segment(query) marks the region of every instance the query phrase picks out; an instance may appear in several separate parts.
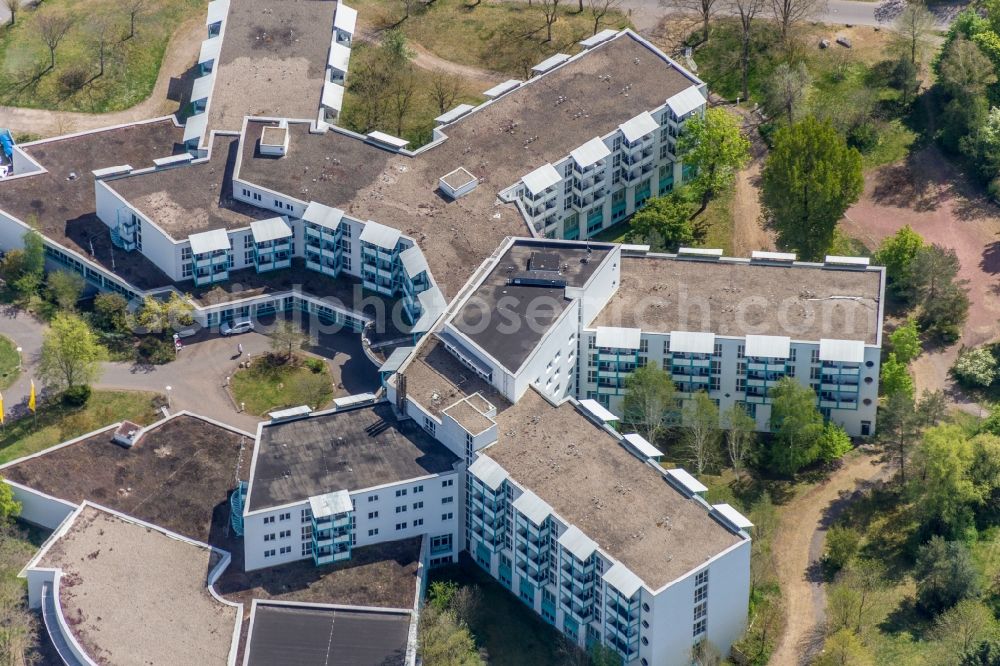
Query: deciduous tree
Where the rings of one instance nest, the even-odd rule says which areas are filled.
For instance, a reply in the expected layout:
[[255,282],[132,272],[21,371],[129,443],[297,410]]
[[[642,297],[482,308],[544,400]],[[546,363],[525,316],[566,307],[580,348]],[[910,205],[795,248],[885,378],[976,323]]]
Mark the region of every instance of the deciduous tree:
[[308,336],[297,323],[286,320],[280,320],[275,323],[274,329],[270,333],[270,342],[272,349],[279,353],[283,353],[286,359],[290,359],[294,351],[300,348],[308,342]]
[[135,36],[135,31],[137,19],[146,11],[148,4],[148,0],[125,0],[122,6],[125,13],[127,14],[129,22],[129,34],[123,38],[126,40],[131,39]]
[[681,192],[673,192],[667,195],[650,198],[632,217],[629,223],[629,238],[634,242],[648,243],[654,251],[674,252],[681,246],[691,242],[694,237],[694,227],[691,218],[695,208]]
[[39,373],[48,386],[59,388],[70,388],[91,383],[100,375],[100,362],[106,358],[106,351],[99,343],[96,337],[84,321],[75,315],[67,314],[57,314],[51,323],[49,330],[44,334],[39,361]]
[[894,352],[890,352],[881,367],[880,380],[880,389],[884,396],[891,396],[897,394],[902,394],[912,399],[914,391],[913,382],[906,365],[898,361]]
[[789,34],[789,30],[793,24],[809,19],[827,5],[824,0],[770,0],[771,8],[774,18],[780,29],[781,41],[787,41]]
[[807,117],[796,124],[781,128],[775,133],[774,146],[766,161],[763,172],[762,202],[768,211],[781,246],[797,251],[801,259],[821,260],[833,241],[835,226],[849,205],[856,201],[862,191],[861,156],[856,149],[848,147],[845,141],[829,123]]
[[15,23],[16,15],[20,8],[20,4],[21,0],[0,0],[0,5],[6,8],[10,15],[9,21],[8,25],[13,26]]
[[62,310],[69,311],[75,310],[76,304],[80,297],[85,286],[84,279],[79,273],[60,270],[49,273],[46,282],[56,302]]
[[774,435],[769,458],[771,467],[781,474],[792,475],[805,466],[817,460],[820,452],[820,442],[823,432],[823,419],[816,407],[816,394],[809,388],[801,385],[793,379],[785,377],[771,391],[772,404],[771,419],[771,429]]
[[599,29],[601,23],[610,12],[617,10],[622,0],[587,0],[587,5],[588,11],[593,22],[593,34],[596,35]]
[[695,117],[688,121],[678,141],[677,154],[679,162],[695,169],[697,174],[689,186],[701,196],[701,207],[699,212],[703,211],[712,197],[731,183],[737,171],[748,163],[750,144],[740,127],[737,117],[722,108],[708,108],[703,117]]
[[[543,16],[547,32],[546,43],[552,42],[552,27],[558,17],[558,7],[561,0],[540,0],[539,6]],[[582,11],[582,0],[580,0],[581,4],[580,11]]]
[[35,17],[35,28],[40,39],[48,49],[50,54],[50,61],[49,70],[54,69],[56,61],[55,55],[57,49],[74,25],[75,19],[70,13],[61,10],[45,8],[47,9],[37,11]]
[[[800,112],[807,97],[808,90],[811,83],[811,77],[804,63],[800,63],[796,66],[782,61],[774,70],[767,80],[765,90],[764,108],[770,116],[784,114],[789,124],[795,123],[796,118],[796,112]],[[777,2],[789,2],[792,0],[773,0]]]
[[912,64],[917,65],[919,52],[922,47],[926,42],[935,25],[936,19],[920,0],[910,0],[896,19],[895,24],[897,34],[901,36],[905,50]]
[[730,0],[733,13],[737,16],[740,33],[740,56],[739,60],[740,66],[742,99],[749,99],[749,78],[751,51],[751,44],[753,36],[753,26],[759,12],[765,8],[765,0]]
[[927,612],[935,615],[954,606],[964,599],[974,598],[979,594],[981,587],[979,575],[969,553],[968,549],[962,542],[946,540],[939,536],[934,536],[918,550],[914,574],[917,586],[917,601],[919,606]]
[[974,457],[973,446],[959,425],[947,424],[927,429],[914,452],[913,468],[914,472],[909,483],[909,492],[924,532],[943,534],[951,538],[961,538],[973,524],[974,518],[972,506],[979,498],[978,491],[968,473]]
[[686,401],[682,415],[683,437],[684,446],[694,466],[696,473],[700,475],[704,473],[709,466],[714,463],[718,456],[721,431],[719,425],[719,413],[718,408],[706,392],[700,391],[690,400]]
[[915,319],[909,318],[905,323],[897,327],[889,336],[890,346],[898,361],[904,364],[908,364],[919,355],[922,350],[919,335],[919,331]]
[[723,420],[727,429],[725,434],[726,448],[729,460],[737,479],[741,479],[741,474],[746,465],[753,460],[757,442],[756,423],[741,405],[736,404],[724,413]]
[[461,91],[462,83],[461,78],[454,74],[441,70],[436,70],[431,74],[429,93],[439,113],[443,114],[447,110],[451,109],[457,100]]
[[848,629],[841,629],[826,638],[824,642],[822,652],[813,663],[813,666],[871,666],[875,663],[872,654],[856,634]]
[[997,75],[992,63],[974,43],[959,36],[946,47],[939,66],[939,81],[946,91],[953,96],[964,99],[983,96],[989,87],[997,82]]
[[912,445],[916,442],[920,432],[920,419],[916,412],[915,404],[911,396],[903,392],[897,392],[889,395],[880,410],[877,435],[879,440],[885,448],[891,461],[898,467],[900,483],[905,486],[907,462]]
[[657,434],[675,419],[677,410],[675,388],[669,374],[658,366],[653,364],[649,364],[636,369],[626,381],[626,390],[623,402],[623,422],[639,430],[648,441],[654,442]]

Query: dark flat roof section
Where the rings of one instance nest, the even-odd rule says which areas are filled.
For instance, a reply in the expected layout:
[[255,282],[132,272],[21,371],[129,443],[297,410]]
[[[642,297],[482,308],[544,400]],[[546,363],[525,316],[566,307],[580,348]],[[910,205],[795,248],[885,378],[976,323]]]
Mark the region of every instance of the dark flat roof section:
[[356,490],[418,477],[451,471],[459,458],[429,435],[412,420],[398,421],[388,403],[382,403],[281,423],[266,425],[262,427],[250,491],[249,506],[250,511],[305,500],[313,496],[341,490]]
[[510,371],[515,373],[570,303],[565,296],[565,287],[583,287],[614,246],[604,244],[583,242],[575,244],[525,240],[513,244],[497,262],[483,282],[464,304],[451,323]]
[[410,618],[408,613],[389,613],[323,608],[277,606],[258,604],[255,611],[253,625],[248,647],[248,666],[402,666],[405,662],[406,649]]

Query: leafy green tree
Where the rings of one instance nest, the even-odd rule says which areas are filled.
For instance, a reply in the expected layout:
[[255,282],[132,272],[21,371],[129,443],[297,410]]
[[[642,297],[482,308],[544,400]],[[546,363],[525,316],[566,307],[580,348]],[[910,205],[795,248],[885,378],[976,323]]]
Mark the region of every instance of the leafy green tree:
[[841,426],[828,421],[824,426],[820,441],[818,459],[824,462],[828,463],[838,460],[852,448],[852,444],[850,438]]
[[997,623],[991,610],[979,600],[964,599],[951,608],[943,612],[936,618],[931,635],[946,646],[951,657],[958,659],[985,639],[996,634]]
[[832,630],[847,629],[861,636],[868,636],[878,622],[887,600],[888,590],[885,568],[879,561],[865,558],[856,558],[844,567],[829,590],[828,599],[828,628]]
[[908,2],[896,18],[895,26],[898,37],[902,42],[911,63],[916,66],[919,61],[918,55],[936,24],[936,19],[922,2]]
[[74,311],[85,285],[84,279],[79,273],[60,270],[49,273],[47,280],[47,286],[60,308],[65,311]]
[[875,263],[885,267],[888,281],[895,291],[905,291],[905,287],[909,287],[913,262],[924,244],[922,237],[907,225],[898,230],[895,234],[884,239],[875,253],[873,258]]
[[12,250],[6,254],[2,267],[2,275],[7,284],[13,288],[19,298],[26,299],[38,293],[44,279],[44,244],[41,236],[37,231],[29,230],[22,237],[24,245],[24,249]]
[[985,527],[995,525],[1000,517],[1000,436],[989,433],[981,433],[972,438],[972,459],[968,471],[968,476],[974,486],[978,501],[975,505],[977,522]]
[[418,631],[418,644],[423,663],[433,666],[480,666],[485,663],[480,656],[471,633],[467,626],[457,620],[452,610],[440,610],[432,606],[427,606],[421,615]]
[[967,548],[962,542],[946,540],[939,536],[934,536],[918,550],[914,574],[916,580],[918,605],[926,612],[936,615],[954,606],[962,600],[978,597],[981,587],[980,577]]
[[790,125],[795,122],[797,114],[805,103],[812,79],[804,63],[800,62],[797,66],[782,61],[774,70],[767,80],[765,86],[764,107],[769,116],[784,115]]
[[928,429],[914,452],[914,467],[917,472],[910,482],[910,492],[916,512],[925,531],[942,534],[952,537],[962,536],[972,526],[974,518],[971,505],[978,500],[977,489],[968,474],[973,458],[973,447],[963,431],[957,425],[949,424]]
[[102,293],[95,296],[93,319],[95,326],[104,331],[117,334],[123,333],[128,330],[128,303],[125,298],[116,293]]
[[904,56],[898,59],[894,65],[890,74],[889,83],[894,89],[899,90],[902,95],[901,101],[903,105],[909,104],[912,95],[916,93],[921,83],[917,79],[918,71],[918,67],[908,58]]
[[270,342],[272,349],[278,352],[283,353],[286,359],[291,359],[294,350],[299,349],[308,342],[309,338],[299,325],[294,322],[286,320],[279,320],[270,334]]
[[993,107],[989,111],[981,124],[971,128],[968,134],[960,138],[958,146],[960,152],[967,158],[977,171],[982,179],[987,182],[995,178],[1000,170],[1000,108]]
[[13,522],[16,517],[20,515],[22,505],[14,497],[12,486],[6,483],[0,483],[0,533]]
[[997,76],[992,62],[983,53],[975,43],[959,37],[950,43],[945,49],[938,68],[940,85],[954,98],[965,99],[984,96],[990,86],[997,82]]
[[725,442],[726,453],[737,479],[740,480],[743,469],[754,461],[758,439],[756,432],[756,422],[741,405],[735,404],[723,414],[723,421],[726,425]]
[[83,320],[72,314],[57,314],[44,335],[40,354],[39,373],[48,386],[68,389],[77,386],[91,383],[100,375],[100,362],[106,358],[106,351],[99,343],[95,335]]
[[648,441],[653,442],[659,432],[666,428],[677,416],[677,403],[675,387],[668,373],[655,364],[649,364],[636,369],[626,381],[626,390],[623,400],[623,420],[628,426],[638,429]]
[[911,317],[906,322],[895,329],[889,336],[890,346],[898,361],[904,364],[908,364],[919,355],[922,350],[919,336],[919,332],[916,321]]
[[737,117],[721,107],[707,108],[703,117],[695,117],[688,121],[678,141],[677,154],[679,161],[695,170],[697,175],[689,186],[702,197],[699,212],[703,211],[712,197],[729,186],[735,175],[749,160],[750,143],[741,130]]
[[824,429],[823,419],[816,406],[816,395],[810,388],[802,386],[792,378],[784,377],[772,390],[771,429],[774,435],[769,458],[770,465],[776,472],[787,475],[793,475],[802,468],[816,461],[820,454],[820,444]]
[[976,387],[989,387],[997,377],[997,361],[991,350],[986,347],[966,348],[961,351],[952,368],[952,372],[957,380],[964,385]]
[[719,425],[719,409],[706,391],[700,391],[690,400],[686,401],[682,411],[683,445],[694,465],[696,473],[700,475],[718,459],[721,431]]
[[910,450],[920,433],[920,420],[913,397],[904,392],[899,391],[889,395],[880,408],[877,437],[888,452],[888,456],[898,468],[900,483],[905,486],[907,462]]
[[964,281],[947,283],[937,292],[936,296],[927,298],[923,304],[917,320],[925,333],[932,338],[949,344],[958,340],[961,335],[961,329],[967,318],[970,305],[967,288]]
[[802,260],[821,260],[832,244],[837,223],[849,206],[858,199],[862,191],[861,154],[849,146],[829,122],[821,122],[812,117],[807,117],[796,124],[781,128],[774,134],[774,145],[765,163],[762,176],[762,202],[769,213],[781,246],[798,252]]
[[949,405],[943,391],[930,391],[925,389],[922,393],[919,401],[917,405],[917,415],[920,428],[934,427],[944,420],[948,413]]
[[694,238],[694,227],[691,217],[696,207],[679,192],[673,192],[667,195],[650,198],[633,216],[629,223],[630,229],[628,233],[631,242],[647,242],[654,251],[662,251],[675,252],[680,246],[691,243]]
[[622,660],[620,654],[613,649],[600,643],[595,642],[588,650],[587,654],[590,663],[589,666],[621,666]]
[[994,639],[985,640],[965,651],[959,662],[959,666],[1000,666],[1000,642]]
[[825,639],[822,652],[816,660],[812,662],[813,666],[873,666],[874,662],[873,656],[856,634],[848,629],[841,629]]
[[829,574],[836,573],[851,563],[858,554],[861,543],[861,536],[857,530],[842,525],[835,525],[827,531],[826,537],[825,552],[823,558],[823,564]]
[[150,296],[145,298],[136,318],[138,325],[151,333],[160,334],[170,333],[194,324],[193,308],[189,301],[173,291],[167,301],[162,301]]
[[906,365],[897,360],[895,352],[890,352],[881,367],[880,386],[883,395],[890,396],[900,393],[912,399],[914,394],[913,380]]

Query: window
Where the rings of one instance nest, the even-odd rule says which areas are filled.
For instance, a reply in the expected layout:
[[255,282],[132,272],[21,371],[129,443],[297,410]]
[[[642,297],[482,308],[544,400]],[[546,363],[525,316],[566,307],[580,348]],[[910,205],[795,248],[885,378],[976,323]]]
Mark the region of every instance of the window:
[[290,512],[286,512],[279,515],[279,520],[283,521],[292,519],[291,518],[291,514]]
[[427,416],[424,416],[424,427],[430,434],[434,435],[436,431],[436,424],[434,420]]
[[412,522],[414,527],[422,526],[424,522],[425,521],[421,517],[420,519],[416,519]]
[[706,583],[706,585],[696,588],[694,597],[694,601],[697,603],[703,601],[707,598],[708,587]]
[[706,620],[700,620],[694,623],[693,632],[693,636],[696,637],[706,632]]
[[376,493],[375,495],[371,495],[368,497],[368,501],[371,502],[376,501],[378,500],[378,496]]
[[442,499],[442,504],[449,504],[454,502],[454,497],[452,496],[448,496],[443,498]]
[[421,484],[413,487],[413,492],[414,494],[423,492],[424,488],[425,487]]
[[697,586],[703,585],[707,583],[709,574],[708,569],[700,572],[696,575],[695,584]]
[[418,510],[423,508],[424,504],[422,501],[418,501],[420,502],[414,502],[412,506],[413,510]]
[[400,531],[406,529],[407,527],[407,523],[405,522],[401,522],[403,523],[397,523],[395,526],[396,531]]
[[270,549],[272,550],[268,550],[264,551],[264,556],[265,558],[269,558],[275,556],[276,552],[274,549]]
[[703,602],[695,606],[694,611],[694,620],[696,621],[706,617],[707,613],[707,603]]
[[264,535],[264,541],[266,542],[275,540],[275,533],[268,533]]
[[378,511],[368,512],[368,519],[370,520],[378,518],[379,514],[379,512]]
[[301,510],[301,521],[304,522],[310,521],[312,516],[311,509],[307,508]]
[[312,525],[305,525],[301,527],[301,539],[304,540],[310,539],[312,535]]
[[308,557],[311,553],[311,548],[312,550],[311,542],[303,542],[301,548],[300,555],[303,557]]
[[271,515],[273,516],[266,516],[264,519],[264,524],[271,524],[275,522],[275,516]]
[[405,505],[395,506],[395,513],[398,514],[402,513],[407,511],[407,506]]
[[405,489],[397,489],[395,492],[395,496],[398,497],[405,496],[407,493],[407,489],[403,488]]
[[442,481],[442,487],[450,487],[454,485],[454,479],[447,479]]
[[280,547],[280,554],[283,555],[291,553],[291,546]]
[[279,534],[279,538],[283,539],[291,537],[291,530],[282,530]]
[[644,646],[648,646],[649,642],[647,637],[645,636],[644,635],[641,639],[641,641]]
[[441,520],[444,521],[448,521],[453,519],[453,512],[449,512],[447,513],[442,514]]
[[373,529],[369,529],[368,532],[368,536],[371,537],[378,535],[379,531],[377,527]]

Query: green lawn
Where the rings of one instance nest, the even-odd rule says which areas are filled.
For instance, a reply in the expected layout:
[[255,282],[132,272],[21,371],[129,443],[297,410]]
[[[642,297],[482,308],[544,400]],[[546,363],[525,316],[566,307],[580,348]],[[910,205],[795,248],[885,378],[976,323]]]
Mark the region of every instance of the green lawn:
[[543,664],[550,665],[573,663],[562,647],[564,643],[562,635],[526,607],[518,598],[467,558],[463,558],[462,565],[449,566],[431,570],[429,577],[430,581],[448,581],[457,583],[461,587],[473,585],[478,587],[482,596],[478,611],[468,624],[479,648],[487,650],[489,663],[499,665]]
[[0,335],[0,389],[6,389],[15,381],[20,373],[20,358],[15,344],[9,339]]
[[245,404],[246,412],[257,415],[263,415],[272,410],[304,405],[308,405],[315,410],[326,406],[333,398],[332,378],[328,367],[324,362],[321,372],[315,372],[304,364],[304,360],[297,356],[287,363],[280,357],[268,354],[257,358],[250,367],[236,372],[231,379],[231,389],[236,402]]
[[[135,36],[129,38],[130,18],[124,4],[115,0],[47,0],[36,10],[25,9],[19,12],[15,26],[0,28],[0,105],[101,113],[129,108],[147,98],[153,89],[169,38],[182,20],[205,12],[205,3],[200,0],[160,0],[146,4],[136,20]],[[41,38],[40,27],[46,16],[53,14],[70,16],[71,27],[55,50],[55,67],[51,70],[49,50]],[[107,21],[105,71],[101,76],[96,36],[101,23]]]
[[153,403],[158,394],[149,392],[115,391],[94,391],[86,405],[81,408],[70,408],[58,401],[51,404],[39,404],[36,421],[29,415],[14,422],[8,422],[0,432],[0,464],[40,451],[54,445],[122,420],[129,420],[143,425],[155,422],[161,415]]

